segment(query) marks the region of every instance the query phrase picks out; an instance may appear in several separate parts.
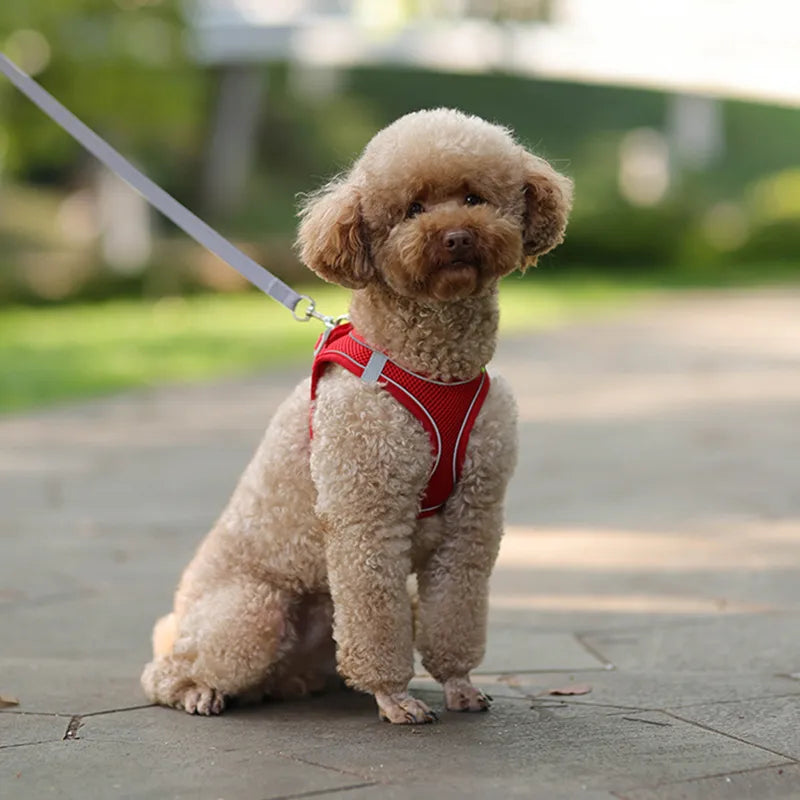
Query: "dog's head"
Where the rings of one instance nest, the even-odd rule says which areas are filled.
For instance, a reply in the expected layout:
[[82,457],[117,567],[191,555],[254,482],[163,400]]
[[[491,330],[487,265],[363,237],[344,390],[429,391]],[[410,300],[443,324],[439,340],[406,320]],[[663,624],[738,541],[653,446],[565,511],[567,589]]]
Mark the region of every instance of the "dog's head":
[[440,109],[407,114],[377,134],[348,174],[340,177],[309,198],[301,212],[298,245],[303,261],[324,279],[351,288],[362,288],[372,281],[381,281],[399,294],[413,298],[450,301],[490,291],[498,279],[518,268],[523,270],[562,241],[571,202],[572,182],[518,144],[506,129],[454,110]]

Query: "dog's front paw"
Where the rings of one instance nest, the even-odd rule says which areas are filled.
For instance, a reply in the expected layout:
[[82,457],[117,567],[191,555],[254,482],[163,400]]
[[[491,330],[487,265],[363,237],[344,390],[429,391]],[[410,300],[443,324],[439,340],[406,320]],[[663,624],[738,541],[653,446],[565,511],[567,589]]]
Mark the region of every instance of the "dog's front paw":
[[414,698],[407,692],[393,694],[377,693],[375,695],[379,710],[379,716],[382,720],[397,724],[418,724],[431,723],[438,720],[437,715],[424,703]]
[[223,710],[225,705],[224,695],[219,691],[209,687],[195,684],[186,690],[183,695],[176,705],[191,714],[205,715],[207,716],[220,714]]
[[447,710],[454,711],[488,711],[491,703],[491,698],[472,685],[468,678],[451,678],[444,683],[445,702]]

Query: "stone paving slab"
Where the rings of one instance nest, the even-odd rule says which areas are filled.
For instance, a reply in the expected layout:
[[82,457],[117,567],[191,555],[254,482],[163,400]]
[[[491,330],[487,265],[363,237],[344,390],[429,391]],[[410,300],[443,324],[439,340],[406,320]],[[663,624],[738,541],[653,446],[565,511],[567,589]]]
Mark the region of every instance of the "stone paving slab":
[[[508,375],[520,400],[521,459],[508,498],[508,530],[491,588],[489,649],[477,682],[496,698],[489,715],[443,714],[440,725],[404,729],[378,723],[372,699],[347,691],[300,702],[236,709],[216,720],[143,705],[138,682],[154,618],[168,610],[177,576],[216,517],[278,403],[305,369],[201,386],[166,387],[0,419],[0,693],[19,696],[20,707],[0,711],[0,796],[13,800],[44,797],[296,798],[301,796],[460,798],[713,798],[794,797],[784,787],[798,785],[800,683],[786,676],[800,671],[800,510],[796,455],[800,450],[800,293],[796,289],[668,297],[621,316],[502,342],[493,369]],[[539,693],[574,682],[591,684],[592,693],[559,699]],[[422,698],[441,710],[442,692],[422,675],[413,683]],[[80,739],[62,739],[74,714]]]
[[[408,784],[410,792],[433,776],[444,787],[460,788],[464,796],[483,797],[491,785],[502,792],[504,786],[534,786],[578,790],[592,783],[596,789],[622,790],[641,781],[676,781],[721,771],[734,762],[740,769],[790,762],[771,753],[656,712],[632,714],[627,718],[601,715],[575,717],[566,709],[542,709],[532,715],[524,704],[500,700],[490,715],[445,714],[440,725],[410,728],[377,725],[372,699],[349,692],[305,702],[283,703],[239,710],[219,719],[198,718],[158,707],[85,717],[79,735],[84,747],[96,743],[118,746],[122,752],[149,752],[155,773],[174,764],[175,752],[191,752],[191,764],[217,762],[227,770],[244,761],[226,761],[226,752],[259,764],[276,757],[345,772],[366,782]],[[88,761],[77,755],[88,768],[97,753],[87,748]],[[240,791],[232,797],[249,797]],[[115,768],[104,774],[118,775]],[[64,749],[77,743],[64,742]]]
[[[682,718],[718,731],[730,736],[734,736],[791,758],[800,760],[800,695],[795,694],[790,696],[764,697],[728,703],[698,705],[677,709],[674,713]],[[800,783],[797,788],[800,797]]]
[[523,669],[536,671],[569,670],[592,670],[605,667],[603,663],[583,646],[573,634],[556,632],[541,632],[522,630],[495,625],[489,629],[486,656],[478,671],[490,673],[505,670]]
[[[582,800],[615,800],[616,796],[608,792],[583,789],[562,790],[553,786],[542,787],[535,784],[515,784],[512,780],[486,781],[477,776],[474,783],[475,796],[513,798],[525,798],[525,800],[574,800],[578,797]],[[345,797],[349,800],[407,800],[411,797],[421,800],[461,800],[465,795],[463,787],[451,787],[421,782],[412,787],[381,784],[368,785],[364,787],[342,791],[334,791],[325,795],[332,800],[341,800]]]
[[[147,704],[139,686],[140,665],[132,660],[119,662],[63,658],[0,658],[0,678],[4,692],[12,695],[20,701],[19,709],[29,713],[51,713],[65,715],[86,715]],[[5,721],[0,716],[0,726]]]
[[[193,534],[197,539],[199,527],[136,526],[61,525],[47,543],[47,559],[43,561],[41,532],[48,527],[40,525],[14,526],[0,523],[0,539],[5,545],[0,567],[0,609],[11,606],[30,607],[47,603],[51,597],[110,595],[116,590],[145,591],[159,595],[162,603],[169,601],[176,577],[191,554],[192,547],[182,545]],[[0,616],[0,633],[6,624]]]
[[[11,753],[14,748],[31,745],[37,745],[44,742],[57,742],[63,740],[66,730],[69,718],[53,714],[32,714],[9,710],[4,710],[0,715],[0,765],[2,765],[4,756]],[[6,778],[8,773],[0,767],[0,773]]]
[[[491,694],[514,697],[545,698],[547,702],[624,709],[629,708],[650,709],[667,708],[674,710],[690,709],[707,704],[713,709],[720,705],[752,700],[756,703],[773,698],[800,699],[800,682],[787,677],[754,673],[711,672],[707,671],[685,672],[594,670],[595,671],[542,673],[532,672],[509,672],[502,675],[480,676],[481,685]],[[590,693],[573,696],[558,697],[545,694],[550,690],[575,684],[588,685],[591,689]]]
[[348,734],[322,742],[305,741],[287,745],[287,752],[329,766],[344,764],[368,778],[397,783],[417,782],[420,775],[434,775],[445,784],[456,782],[469,789],[477,776],[489,783],[511,779],[518,785],[559,786],[576,790],[586,785],[596,789],[621,790],[649,781],[679,780],[727,771],[734,762],[740,768],[790,762],[773,754],[664,715],[659,718],[663,725],[643,723],[607,715],[573,717],[567,712],[562,719],[560,708],[532,714],[522,704],[499,701],[491,714],[478,716],[448,715],[441,725],[398,736],[392,731],[348,726]]
[[305,794],[320,794],[335,789],[364,783],[364,781],[336,770],[266,754],[253,747],[231,750],[221,748],[211,751],[194,747],[191,742],[146,744],[126,741],[91,741],[83,738],[63,743],[44,743],[34,748],[18,748],[0,751],[0,768],[4,777],[4,785],[11,797],[36,798],[56,797],[71,800],[84,800],[88,797],[104,798],[121,797],[132,800],[167,800],[235,800],[247,798],[266,800],[295,796],[295,787],[302,786]]
[[162,605],[156,604],[146,586],[123,594],[111,589],[51,598],[48,602],[20,606],[13,609],[13,626],[9,614],[0,625],[4,653],[11,657],[56,658],[84,660],[90,655],[101,661],[125,657],[142,667],[149,653],[149,643],[153,623],[170,598],[166,591]]
[[791,673],[800,665],[800,613],[780,613],[782,614],[744,615],[698,620],[675,625],[621,630],[604,633],[588,633],[583,640],[597,652],[620,669],[637,671],[652,670],[663,671],[698,670],[744,672]]
[[730,800],[730,798],[758,798],[758,800],[792,800],[798,797],[798,786],[800,786],[800,766],[796,765],[771,767],[710,777],[680,783],[663,785],[653,788],[635,790],[613,795],[624,800]]
[[[490,673],[506,670],[523,669],[529,671],[578,670],[593,670],[605,668],[605,664],[585,648],[573,634],[558,632],[543,632],[507,627],[498,624],[490,627],[488,632],[485,658],[476,673]],[[422,671],[421,660],[417,657],[417,672]]]

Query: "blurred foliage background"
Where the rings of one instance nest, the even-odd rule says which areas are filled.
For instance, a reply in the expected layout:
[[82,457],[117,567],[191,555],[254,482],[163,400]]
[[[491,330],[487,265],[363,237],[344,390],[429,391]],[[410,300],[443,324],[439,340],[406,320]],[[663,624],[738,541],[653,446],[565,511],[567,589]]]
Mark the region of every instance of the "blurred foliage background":
[[[4,0],[0,7],[0,48],[164,188],[216,226],[266,266],[291,283],[310,279],[292,252],[297,194],[313,189],[349,163],[375,131],[403,113],[423,107],[454,106],[512,127],[520,139],[576,180],[576,200],[566,242],[524,281],[574,281],[585,276],[622,285],[714,285],[800,278],[800,112],[796,108],[604,86],[542,81],[502,74],[449,74],[389,66],[331,70],[280,61],[259,65],[205,66],[194,59],[183,6],[164,0]],[[204,292],[239,292],[248,289],[234,272],[172,227],[101,169],[80,147],[5,80],[0,78],[0,305],[41,306],[122,298],[156,298]],[[34,401],[38,390],[19,388],[23,366],[36,349],[5,317],[4,337],[17,343],[10,369],[18,377],[15,407]]]

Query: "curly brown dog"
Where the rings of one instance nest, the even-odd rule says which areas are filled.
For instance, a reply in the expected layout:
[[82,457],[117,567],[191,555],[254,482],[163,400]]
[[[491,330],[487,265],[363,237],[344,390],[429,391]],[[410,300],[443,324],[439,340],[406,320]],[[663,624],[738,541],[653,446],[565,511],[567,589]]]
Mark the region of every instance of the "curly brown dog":
[[[375,695],[381,717],[397,723],[429,722],[436,715],[408,692],[415,645],[428,672],[443,685],[448,710],[486,710],[489,700],[470,683],[470,673],[482,660],[485,646],[488,582],[503,532],[503,496],[516,460],[516,408],[509,386],[498,376],[482,378],[496,346],[499,279],[517,269],[523,269],[562,240],[571,201],[571,182],[517,143],[507,130],[456,110],[440,109],[408,114],[377,134],[350,171],[307,200],[297,240],[303,261],[323,279],[352,288],[350,335],[339,339],[368,353],[424,386],[467,386],[477,381],[489,387],[469,433],[462,420],[448,493],[434,511],[422,509],[445,446],[387,389],[389,380],[368,364],[361,375],[345,360],[320,366],[312,404],[310,380],[303,381],[280,407],[224,512],[183,574],[172,611],[154,629],[154,659],[144,670],[141,683],[150,700],[198,714],[219,714],[227,699],[301,694],[323,687],[337,670],[352,687]],[[408,576],[416,574],[418,595],[412,604],[407,588]]]

